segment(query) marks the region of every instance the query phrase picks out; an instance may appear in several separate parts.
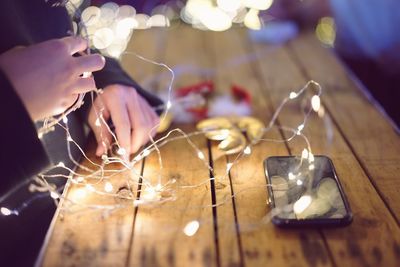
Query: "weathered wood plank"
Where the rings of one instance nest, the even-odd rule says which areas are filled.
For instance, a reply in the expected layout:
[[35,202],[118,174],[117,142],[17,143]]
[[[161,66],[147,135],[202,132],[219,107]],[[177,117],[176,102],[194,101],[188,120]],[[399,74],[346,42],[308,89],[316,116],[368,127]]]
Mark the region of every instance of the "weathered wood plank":
[[[45,266],[125,266],[128,257],[132,234],[135,208],[128,203],[126,207],[104,217],[101,211],[84,211],[75,214],[61,211],[67,208],[64,201],[59,207],[53,220],[52,225],[48,232],[48,238],[42,249],[43,253],[37,261]],[[157,60],[163,56],[154,46],[154,30],[138,32],[126,51],[134,51],[139,54],[145,51],[145,56]],[[120,201],[110,197],[95,195],[86,190],[81,186],[71,185],[65,189],[64,195],[83,204],[120,204]],[[144,62],[138,62],[135,56],[127,55],[122,58],[122,63],[126,69],[138,82],[142,82],[149,75],[154,75],[157,70],[153,65],[145,63],[141,68],[136,67]],[[121,175],[117,175],[110,180],[114,187],[115,192],[134,176],[128,171]],[[92,160],[96,160],[94,155],[95,145],[92,139],[91,144],[87,149]],[[140,173],[142,166],[141,162],[136,164],[136,172]],[[136,195],[137,185],[133,184],[131,188]],[[92,167],[86,160],[83,165]],[[98,186],[99,190],[105,183],[101,183]],[[109,168],[121,168],[114,165]],[[88,196],[80,196],[85,193]]]
[[[343,137],[336,127],[336,125],[332,125],[333,139],[329,140],[326,136],[324,122],[315,116],[307,125],[304,132],[309,137],[315,154],[326,154],[332,158],[349,200],[354,214],[354,221],[350,226],[340,229],[322,230],[323,234],[335,263],[341,266],[396,266],[398,254],[395,250],[399,243],[400,231],[394,219],[377,193]],[[300,71],[297,65],[293,63],[286,50],[283,48],[278,50],[266,60],[259,60],[260,71],[267,81],[271,89],[267,92],[276,106],[283,94],[288,95],[293,89],[302,87],[307,80]],[[294,126],[301,121],[301,109],[296,110],[291,109],[281,114],[281,123]],[[305,145],[290,142],[289,146],[294,153],[299,154]],[[281,62],[288,79],[278,79],[282,69],[278,68],[276,62]],[[254,45],[255,51],[262,52],[266,45]],[[333,95],[328,93],[323,95],[326,102]],[[325,61],[320,61],[320,66],[324,65]],[[322,85],[326,82],[321,76]],[[325,92],[331,90],[325,86]],[[308,53],[313,53],[313,49]],[[332,73],[329,69],[325,70]]]
[[[252,148],[251,156],[245,157],[231,169],[231,179],[233,192],[238,194],[234,199],[240,231],[244,266],[332,266],[327,251],[320,235],[317,230],[306,230],[292,231],[278,229],[270,223],[262,226],[262,219],[270,210],[267,204],[267,192],[266,181],[263,168],[263,160],[269,156],[280,155],[287,155],[288,151],[284,143],[261,142]],[[213,34],[213,43],[215,47],[215,51],[217,74],[217,87],[226,92],[232,84],[236,84],[249,90],[253,96],[253,102],[254,116],[259,118],[267,124],[272,116],[273,108],[262,93],[266,88],[264,83],[256,73],[254,67],[257,55],[242,45],[246,32],[240,29],[236,29],[221,33]],[[267,134],[266,138],[282,139],[279,131],[275,129]],[[219,238],[221,240],[232,238],[228,233],[220,233]],[[222,250],[221,259],[231,256]],[[221,164],[223,169],[227,165],[222,162],[214,162],[214,165]],[[268,59],[269,55],[268,51],[262,56]],[[280,66],[280,61],[274,63]],[[270,53],[275,53],[272,48]]]
[[398,223],[400,222],[400,185],[398,182],[398,178],[400,170],[400,138],[399,136],[385,118],[366,98],[355,85],[348,73],[342,67],[342,63],[328,50],[323,48],[311,34],[305,34],[296,40],[289,46],[291,54],[295,56],[298,60],[299,65],[307,76],[317,79],[322,81],[322,85],[327,88],[326,92],[330,97],[325,99],[325,103],[329,111],[357,158],[386,203],[392,211]]
[[[176,201],[165,203],[158,207],[151,208],[139,207],[134,228],[134,235],[130,258],[129,266],[217,266],[217,260],[210,189],[209,172],[202,161],[196,157],[196,152],[188,144],[186,140],[173,141],[161,149],[164,167],[162,174],[164,183],[169,179],[175,178],[178,185],[195,185],[206,181],[203,185],[189,189],[177,189]],[[208,63],[206,58],[200,53],[202,46],[201,34],[187,27],[181,27],[169,32],[166,43],[166,64],[175,69],[179,66],[196,66],[205,67]],[[145,164],[144,175],[154,186],[157,182],[159,166],[157,156],[153,154],[148,157]],[[186,73],[182,72],[176,79],[175,87],[194,84],[203,78],[197,72]],[[186,224],[195,220],[200,221],[200,228],[194,236],[186,236],[182,231]],[[207,158],[208,152],[206,138],[199,136],[191,139],[202,151]],[[183,129],[189,133],[194,130],[193,126],[187,126]]]

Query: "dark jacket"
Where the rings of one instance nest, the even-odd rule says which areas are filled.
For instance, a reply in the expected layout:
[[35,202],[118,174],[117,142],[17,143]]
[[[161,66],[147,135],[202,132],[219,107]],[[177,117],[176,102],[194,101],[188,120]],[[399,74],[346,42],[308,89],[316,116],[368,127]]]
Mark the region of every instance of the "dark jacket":
[[[34,196],[28,189],[28,185],[32,178],[51,164],[61,161],[72,168],[72,164],[68,159],[65,130],[58,129],[44,136],[42,140],[38,138],[35,125],[31,120],[24,106],[5,75],[0,71],[0,167],[0,207],[4,206],[14,208],[29,203],[29,207],[18,216],[0,216],[0,265],[9,266],[20,266],[31,265],[36,257],[55,209],[51,198],[48,193]],[[1,12],[0,21],[0,54],[16,46],[26,46],[51,39],[65,37],[71,32],[71,21],[65,8],[61,6],[52,7],[50,2],[43,0],[0,0],[0,7]],[[111,84],[122,84],[132,86],[153,106],[157,106],[162,103],[158,98],[145,91],[123,71],[117,61],[107,58],[105,68],[101,71],[94,73],[97,88],[103,88]],[[83,129],[83,122],[85,118],[91,101],[85,101],[86,106],[69,116],[69,122],[71,134],[82,146],[85,142],[85,135]],[[75,146],[72,151],[73,157],[79,157],[80,153]],[[4,194],[12,188],[16,189],[11,196]]]

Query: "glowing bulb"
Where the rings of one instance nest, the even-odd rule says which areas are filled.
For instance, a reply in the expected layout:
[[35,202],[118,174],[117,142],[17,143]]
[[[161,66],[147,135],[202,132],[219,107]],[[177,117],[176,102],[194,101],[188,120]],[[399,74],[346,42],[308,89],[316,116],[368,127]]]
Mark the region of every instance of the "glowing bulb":
[[76,179],[77,182],[80,183],[84,182],[84,178],[80,176],[79,175]]
[[233,165],[233,163],[227,163],[226,170],[228,172],[229,172]]
[[68,122],[68,120],[67,116],[64,116],[62,119],[62,120],[64,123],[65,124],[69,123]]
[[42,139],[43,135],[43,133],[38,133],[38,138],[41,139]]
[[301,133],[301,132],[304,128],[304,124],[300,124],[302,125],[299,125],[297,129],[297,133],[295,134],[300,135]]
[[65,164],[62,162],[60,162],[56,165],[59,167],[65,168]]
[[152,201],[156,199],[157,195],[157,193],[154,187],[149,186],[144,190],[143,199],[150,201]]
[[296,183],[299,187],[300,186],[304,183],[299,179],[296,181]]
[[8,216],[12,214],[12,211],[9,209],[5,207],[1,207],[0,211],[4,216]]
[[319,112],[318,111],[320,108],[320,97],[318,95],[314,95],[311,100],[312,107],[315,112]]
[[162,189],[162,185],[161,184],[157,184],[155,188],[157,190],[155,191],[160,191]]
[[120,148],[117,150],[117,154],[122,156],[126,154],[126,150],[124,148]]
[[259,14],[259,10],[254,9],[250,9],[246,15],[245,14],[244,22],[245,26],[250,29],[257,30],[261,29],[261,23],[260,19],[258,15]]
[[198,154],[198,158],[200,158],[202,160],[206,159],[205,158],[204,154],[200,151],[198,151],[197,156]]
[[290,100],[291,99],[295,99],[297,97],[297,93],[293,92],[292,91],[289,95]]
[[51,191],[50,194],[51,198],[55,199],[59,198],[59,194],[57,192]]
[[237,12],[237,10],[239,10],[241,6],[241,0],[217,0],[217,3],[218,7],[226,12]]
[[308,158],[310,163],[314,162],[314,156],[310,151],[309,156]]
[[166,105],[166,108],[169,109],[173,106],[172,105],[171,101],[168,101]]
[[145,149],[142,154],[143,154],[143,157],[145,157],[149,155],[150,153],[151,152],[147,149]]
[[86,188],[87,190],[91,192],[94,192],[95,190],[95,189],[92,185],[88,184],[87,183]]
[[81,199],[85,197],[87,193],[85,192],[87,191],[83,188],[79,188],[75,190],[72,190],[71,192],[72,196],[69,196],[73,199]]
[[107,27],[104,28],[97,29],[95,33],[94,33],[92,41],[93,41],[93,45],[98,49],[104,49],[111,45],[114,40],[114,33],[110,28],[106,28]]
[[101,118],[97,118],[95,122],[95,126],[100,127],[101,126],[100,119]]
[[200,13],[199,19],[204,26],[208,29],[214,31],[224,31],[230,28],[232,24],[232,21],[228,14],[227,14],[222,10],[217,7],[212,7]]
[[69,135],[68,134],[67,140],[68,142],[72,142],[73,140],[71,136]]
[[309,155],[307,148],[306,150],[305,148],[302,152],[302,157],[303,159],[307,159]]
[[310,164],[309,166],[309,170],[314,170],[315,168],[314,164]]
[[251,150],[250,146],[245,146],[247,147],[243,150],[244,154],[249,155],[251,154]]
[[289,172],[288,175],[289,180],[293,180],[297,177],[291,172]]
[[112,192],[113,188],[112,184],[110,182],[106,182],[104,188],[105,191],[109,193]]
[[183,231],[186,235],[190,237],[191,236],[195,235],[198,230],[200,225],[198,221],[196,220],[190,222],[184,227]]
[[311,196],[307,195],[305,195],[299,198],[294,204],[293,209],[296,215],[301,213],[310,205],[312,200]]
[[91,76],[91,72],[83,72],[82,76],[83,78],[87,78]]

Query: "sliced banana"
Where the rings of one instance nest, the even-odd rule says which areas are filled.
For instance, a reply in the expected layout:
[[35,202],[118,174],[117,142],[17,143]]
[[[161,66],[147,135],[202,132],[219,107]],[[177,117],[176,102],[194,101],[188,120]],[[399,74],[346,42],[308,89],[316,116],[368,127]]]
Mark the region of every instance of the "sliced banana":
[[228,155],[237,153],[241,151],[245,148],[246,144],[246,140],[242,133],[236,130],[231,130],[227,138],[221,141],[221,142],[218,146],[219,149],[223,151]]
[[158,126],[157,133],[161,133],[167,130],[170,126],[172,122],[173,118],[171,112],[167,112],[169,113],[163,113],[160,117],[160,125]]
[[248,137],[253,144],[256,143],[262,138],[264,131],[265,126],[264,125],[261,121],[255,118],[251,117],[239,117],[237,122],[237,126],[243,131],[246,131]]
[[243,150],[246,146],[246,139],[241,131],[246,131],[248,137],[251,143],[254,144],[258,142],[262,137],[264,129],[264,124],[260,121],[252,117],[216,117],[208,119],[202,121],[197,124],[197,129],[198,129],[204,132],[206,137],[211,140],[221,141],[218,147],[227,154],[234,154],[239,152]]

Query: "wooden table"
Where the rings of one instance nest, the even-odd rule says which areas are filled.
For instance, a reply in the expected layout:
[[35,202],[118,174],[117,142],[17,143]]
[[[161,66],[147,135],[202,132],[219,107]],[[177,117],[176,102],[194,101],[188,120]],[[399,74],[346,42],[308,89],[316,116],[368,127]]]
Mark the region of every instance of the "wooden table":
[[[50,228],[38,262],[42,266],[335,266],[400,266],[400,138],[381,113],[366,99],[332,51],[321,46],[311,33],[303,33],[296,39],[283,46],[253,43],[248,39],[246,30],[237,28],[220,33],[198,31],[182,25],[176,25],[168,29],[153,29],[134,33],[129,50],[167,64],[178,72],[174,88],[193,84],[206,79],[213,80],[219,92],[228,91],[232,83],[247,88],[253,95],[254,115],[267,123],[282,99],[291,91],[298,90],[311,78],[323,86],[322,104],[331,123],[331,141],[327,134],[325,121],[313,116],[304,131],[309,138],[315,154],[325,154],[332,158],[354,214],[354,221],[349,227],[333,229],[281,230],[271,224],[258,224],[269,210],[262,162],[267,156],[299,154],[305,145],[300,142],[278,143],[264,142],[255,146],[250,157],[245,158],[231,170],[224,187],[220,188],[213,181],[189,190],[179,190],[176,200],[153,208],[129,206],[105,216],[103,212],[86,210],[70,213],[61,210],[68,204],[61,204]],[[211,144],[201,135],[193,139],[213,165],[216,172],[211,175],[184,140],[173,142],[162,148],[165,177],[176,177],[183,184],[198,184],[213,175],[217,177],[225,172],[227,157],[214,158],[215,144]],[[125,57],[122,62],[130,73],[149,88],[166,88],[169,77],[168,73],[160,67],[142,62],[134,57]],[[138,165],[138,171],[151,181],[156,181],[157,156],[152,154]],[[292,106],[279,116],[278,124],[294,126],[303,118],[299,106]],[[112,204],[119,203],[117,199],[89,194],[79,200],[83,203]],[[200,220],[200,228],[194,236],[186,236],[181,230],[192,220]],[[78,187],[70,185],[63,194],[71,198],[79,198]],[[234,193],[239,194],[217,208],[211,205]],[[124,173],[113,179],[114,185],[122,184],[130,173]],[[267,137],[282,139],[283,133],[274,129]],[[188,132],[194,131],[194,125],[178,125]]]

